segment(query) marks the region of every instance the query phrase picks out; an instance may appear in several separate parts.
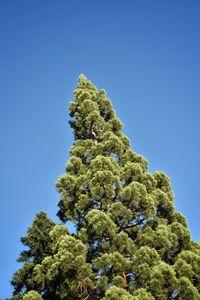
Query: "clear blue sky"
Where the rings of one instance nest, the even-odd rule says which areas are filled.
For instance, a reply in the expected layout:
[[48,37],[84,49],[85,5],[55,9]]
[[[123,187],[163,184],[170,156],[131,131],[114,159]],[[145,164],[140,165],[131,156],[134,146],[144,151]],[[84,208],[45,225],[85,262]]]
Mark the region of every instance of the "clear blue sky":
[[45,0],[15,1],[0,0],[0,107],[1,145],[0,149],[1,183],[0,235],[1,239],[0,256],[0,299],[12,295],[9,283],[13,272],[19,265],[15,262],[22,247],[19,240],[25,233],[37,212],[44,210],[56,221],[57,204],[59,197],[54,187],[57,177],[64,172],[69,149],[74,141],[68,123],[68,104],[72,97],[72,92],[76,85],[78,75],[83,72],[97,87],[106,89],[115,109],[125,126],[124,131],[131,140],[133,149],[149,159],[150,171],[163,170],[170,176],[175,197],[175,207],[186,216],[193,238],[199,241],[200,215],[200,116],[200,2],[194,0],[142,1],[126,0],[122,1],[110,0],[95,1],[91,0],[55,1]]

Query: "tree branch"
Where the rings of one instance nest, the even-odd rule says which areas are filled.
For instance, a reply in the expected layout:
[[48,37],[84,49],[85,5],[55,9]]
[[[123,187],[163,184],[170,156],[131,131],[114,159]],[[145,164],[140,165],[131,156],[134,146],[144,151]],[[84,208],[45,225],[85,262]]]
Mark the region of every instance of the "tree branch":
[[125,226],[120,226],[119,231],[118,229],[118,233],[122,230],[123,230],[136,227],[137,226],[142,224],[145,219],[144,217],[143,219],[142,219],[139,221],[137,223]]

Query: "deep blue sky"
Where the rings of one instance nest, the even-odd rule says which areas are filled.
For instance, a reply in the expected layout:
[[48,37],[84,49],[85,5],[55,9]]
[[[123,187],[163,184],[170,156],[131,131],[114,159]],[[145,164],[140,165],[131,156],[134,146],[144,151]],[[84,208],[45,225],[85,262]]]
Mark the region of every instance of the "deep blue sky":
[[200,117],[200,2],[188,0],[166,1],[103,0],[99,1],[90,0],[56,1],[45,0],[15,1],[0,0],[0,107],[1,145],[0,150],[1,182],[0,195],[1,199],[0,234],[1,239],[0,256],[0,297],[5,298],[11,294],[9,283],[12,272],[18,268],[16,260],[22,247],[19,236],[25,235],[27,227],[31,224],[35,214],[44,209],[52,219],[57,220],[55,216],[59,197],[54,187],[57,177],[64,172],[69,149],[74,141],[68,123],[68,105],[80,73],[84,73],[97,87],[106,89],[115,109],[125,126],[124,131],[132,141],[133,149],[149,159],[150,171],[163,170],[170,176],[175,197],[175,205],[186,217],[194,239],[199,240],[200,219],[199,215],[200,207]]

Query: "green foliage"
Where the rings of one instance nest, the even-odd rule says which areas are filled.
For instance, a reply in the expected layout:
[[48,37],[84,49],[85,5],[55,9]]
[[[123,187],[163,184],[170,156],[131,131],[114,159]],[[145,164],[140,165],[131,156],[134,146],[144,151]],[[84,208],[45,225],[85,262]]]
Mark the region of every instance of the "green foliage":
[[[70,235],[66,231],[64,225],[56,225],[50,233],[50,237],[55,237],[52,246],[52,253],[50,256],[46,256],[43,261],[35,266],[34,271],[33,277],[35,282],[36,282],[41,286],[43,290],[51,290],[51,299],[67,299],[71,297],[72,294],[75,299],[79,299],[80,290],[83,283],[85,289],[87,289],[87,294],[93,287],[93,283],[91,278],[93,277],[92,271],[89,264],[86,261],[86,254],[85,247],[81,241]],[[61,277],[62,279],[60,283]]]
[[[21,238],[22,243],[26,246],[26,250],[22,251],[19,256],[18,261],[24,263],[22,267],[14,273],[11,283],[13,285],[14,289],[13,295],[21,297],[23,293],[28,291],[33,290],[39,291],[40,290],[37,285],[33,280],[33,272],[35,265],[43,261],[44,258],[51,253],[51,244],[52,242],[49,236],[49,233],[54,226],[55,226],[54,222],[47,218],[46,214],[43,212],[39,212],[36,216],[31,227],[29,227],[27,232],[27,236]],[[12,299],[17,299],[16,297]]]
[[124,289],[123,288],[119,288],[115,286],[112,286],[106,291],[105,296],[102,300],[114,300],[118,299],[125,300],[134,300],[134,297]]
[[[200,245],[192,240],[184,216],[175,210],[174,205],[173,194],[168,176],[159,171],[149,174],[147,160],[132,150],[128,139],[121,131],[123,125],[117,117],[111,103],[104,90],[99,90],[82,74],[74,94],[74,99],[70,104],[70,124],[73,130],[75,141],[70,151],[70,158],[66,165],[66,173],[58,178],[56,187],[60,195],[58,215],[64,225],[56,225],[43,214],[38,215],[28,231],[28,235],[21,240],[28,249],[22,252],[19,259],[24,265],[14,275],[12,283],[14,287],[14,295],[12,299],[42,299],[55,300],[59,299],[108,300],[160,300],[198,300],[200,289]],[[76,234],[70,234],[64,224],[70,220],[76,225]]]
[[42,300],[42,298],[38,292],[34,291],[28,291],[30,292],[26,293],[27,294],[23,296],[23,300]]

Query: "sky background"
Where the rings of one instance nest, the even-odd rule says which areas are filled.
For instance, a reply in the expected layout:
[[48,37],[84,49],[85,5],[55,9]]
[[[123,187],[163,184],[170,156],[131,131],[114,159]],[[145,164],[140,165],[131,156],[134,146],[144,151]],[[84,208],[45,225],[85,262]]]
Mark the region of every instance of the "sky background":
[[200,120],[199,116],[200,106],[200,2],[193,0],[144,1],[88,0],[82,1],[40,0],[0,0],[0,125],[1,133],[0,162],[0,197],[1,201],[0,218],[0,298],[4,299],[11,295],[11,288],[9,284],[12,274],[20,265],[16,262],[19,253],[23,248],[20,242],[20,237],[26,234],[27,227],[31,225],[36,213],[44,209],[54,221],[59,222],[56,215],[59,196],[55,190],[55,182],[59,175],[63,174],[68,157],[68,152],[73,143],[73,137],[68,122],[68,105],[77,82],[78,74],[83,73],[99,88],[105,88],[119,117],[124,124],[124,132],[130,139],[134,150],[148,159],[150,171],[163,170],[170,176],[175,197],[175,207],[186,216],[193,239],[200,241],[199,229],[200,225]]

